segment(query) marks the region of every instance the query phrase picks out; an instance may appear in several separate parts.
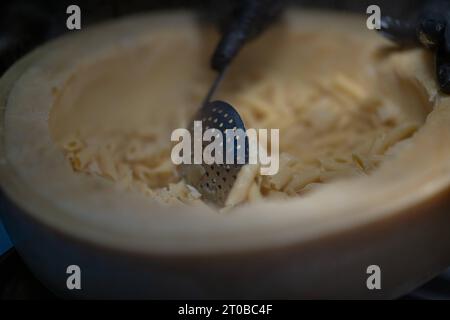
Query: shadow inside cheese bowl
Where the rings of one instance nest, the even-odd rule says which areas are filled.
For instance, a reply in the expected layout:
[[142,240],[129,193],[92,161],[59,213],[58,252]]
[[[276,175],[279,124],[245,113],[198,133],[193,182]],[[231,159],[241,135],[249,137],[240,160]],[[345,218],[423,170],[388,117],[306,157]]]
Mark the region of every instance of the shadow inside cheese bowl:
[[[245,48],[231,68],[218,97],[232,104],[241,114],[247,128],[280,129],[280,167],[278,173],[269,177],[253,174],[233,205],[221,211],[204,204],[199,193],[181,180],[171,159],[171,131],[186,127],[214,76],[206,64],[217,40],[216,32],[199,24],[190,12],[168,12],[126,18],[53,41],[16,63],[1,80],[2,130],[1,169],[2,187],[16,207],[2,216],[19,252],[41,280],[58,294],[78,297],[199,298],[267,298],[396,297],[423,283],[450,264],[450,236],[446,233],[448,201],[450,147],[442,143],[450,137],[449,99],[439,94],[434,83],[431,56],[420,50],[385,50],[392,45],[367,29],[363,17],[324,12],[299,12],[292,10],[273,28]],[[77,263],[85,275],[85,289],[78,292],[66,290],[66,266]],[[383,290],[371,291],[366,286],[367,266],[379,265],[383,273]]]

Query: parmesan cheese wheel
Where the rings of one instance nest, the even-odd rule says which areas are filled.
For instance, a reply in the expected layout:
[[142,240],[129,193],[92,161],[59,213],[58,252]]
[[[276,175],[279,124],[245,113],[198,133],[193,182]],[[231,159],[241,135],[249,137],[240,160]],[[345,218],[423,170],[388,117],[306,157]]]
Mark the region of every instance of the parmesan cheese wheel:
[[[365,29],[365,18],[326,12],[290,12],[276,25],[245,48],[233,64],[217,98],[230,102],[241,113],[247,128],[280,128],[280,171],[274,176],[260,176],[253,166],[244,169],[240,175],[226,209],[221,212],[204,204],[199,193],[180,179],[170,159],[172,129],[186,126],[214,76],[207,63],[218,37],[212,28],[201,24],[191,12],[171,12],[125,18],[55,40],[34,51],[11,68],[0,80],[0,184],[17,209],[0,213],[18,250],[40,279],[59,294],[87,297],[264,298],[396,297],[423,283],[450,264],[449,205],[447,199],[450,181],[450,99],[438,92],[434,79],[432,55],[419,49],[399,51],[380,36]],[[72,264],[80,264],[88,284],[78,293],[65,288],[65,269]],[[379,265],[383,273],[382,291],[369,291],[366,286],[368,266]]]

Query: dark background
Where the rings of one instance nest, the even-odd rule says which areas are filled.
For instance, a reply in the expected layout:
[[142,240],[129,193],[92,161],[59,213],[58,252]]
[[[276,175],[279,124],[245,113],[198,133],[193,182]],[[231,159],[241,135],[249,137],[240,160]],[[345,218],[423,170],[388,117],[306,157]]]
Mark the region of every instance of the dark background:
[[[81,13],[82,29],[99,22],[120,17],[125,15],[160,9],[194,8],[206,19],[213,23],[220,17],[224,4],[231,5],[236,1],[224,0],[167,0],[163,1],[149,0],[129,0],[125,1],[111,0],[68,1],[64,0],[45,1],[41,0],[1,0],[0,5],[0,76],[13,63],[22,56],[37,46],[66,32],[73,32],[66,29],[66,8],[72,4],[80,5]],[[18,299],[22,298],[43,299],[51,299],[56,298],[38,282],[27,269],[16,252],[12,249],[3,253],[11,246],[0,222],[0,256],[0,299]],[[380,6],[382,15],[389,15],[404,18],[414,14],[417,10],[426,0],[319,0],[286,0],[287,5],[359,12],[364,15],[368,5],[376,4]],[[450,271],[435,279],[423,287],[408,295],[403,299],[450,299]],[[0,210],[6,210],[5,201],[7,201],[0,191]]]
[[[223,12],[224,3],[231,5],[238,0],[132,0],[123,1],[115,0],[83,0],[79,1],[69,0],[1,0],[0,7],[0,74],[16,59],[40,43],[69,31],[65,27],[67,17],[66,9],[69,4],[76,4],[80,6],[82,13],[82,27],[84,28],[94,23],[134,13],[160,9],[194,8],[213,21],[217,15]],[[300,5],[305,7],[324,8],[340,10],[348,10],[365,13],[367,6],[371,4],[377,4],[382,9],[382,13],[398,17],[402,17],[411,13],[425,1],[421,0],[309,0],[283,0],[289,5]]]

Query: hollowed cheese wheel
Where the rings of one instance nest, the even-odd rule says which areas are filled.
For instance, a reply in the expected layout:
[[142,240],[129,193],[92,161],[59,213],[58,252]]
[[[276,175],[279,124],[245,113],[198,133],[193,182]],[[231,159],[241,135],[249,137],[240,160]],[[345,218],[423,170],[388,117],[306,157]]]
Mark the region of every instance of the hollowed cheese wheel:
[[[230,78],[258,69],[263,74],[278,66],[280,70],[296,69],[308,81],[331,71],[347,73],[358,79],[361,86],[377,92],[378,96],[398,105],[405,117],[415,120],[421,127],[400,147],[396,148],[367,176],[339,179],[305,195],[280,201],[257,201],[237,207],[227,214],[220,214],[206,206],[163,206],[141,193],[125,191],[104,177],[74,172],[61,147],[62,139],[69,133],[121,128],[126,130],[146,125],[178,126],[173,114],[196,110],[196,103],[187,101],[189,84],[194,78],[209,75],[207,60],[216,39],[213,32],[200,27],[190,12],[172,12],[132,17],[74,33],[40,47],[14,65],[0,80],[0,184],[13,205],[1,215],[16,247],[29,266],[44,283],[61,295],[89,297],[262,298],[398,297],[438,274],[450,264],[450,200],[450,98],[437,92],[431,55],[421,50],[400,51],[366,28],[364,18],[328,13],[290,11],[281,23],[243,51],[230,72]],[[74,263],[82,268],[83,291],[66,289],[66,267]],[[370,264],[381,267],[382,290],[368,290],[366,283]],[[263,42],[278,38],[278,46]],[[297,44],[291,51],[285,41]],[[230,81],[226,90],[237,90]],[[158,53],[161,58],[156,61],[149,58]],[[319,38],[328,39],[317,46]]]

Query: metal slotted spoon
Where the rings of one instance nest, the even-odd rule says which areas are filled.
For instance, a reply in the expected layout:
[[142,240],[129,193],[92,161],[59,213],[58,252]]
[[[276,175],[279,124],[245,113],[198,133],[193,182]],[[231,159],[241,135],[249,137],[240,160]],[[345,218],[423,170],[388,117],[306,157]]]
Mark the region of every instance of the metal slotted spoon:
[[[190,129],[191,137],[194,130],[193,125],[194,120],[202,121],[202,131],[213,128],[224,136],[226,129],[240,129],[245,132],[244,124],[238,112],[228,103],[221,101],[210,102],[212,97],[223,77],[227,68],[247,41],[256,37],[264,31],[282,12],[284,5],[284,0],[240,0],[231,11],[224,10],[225,16],[221,23],[221,38],[212,56],[211,63],[212,69],[219,72],[218,76],[211,87],[201,108],[192,121]],[[248,141],[245,136],[240,140],[234,137],[230,150],[225,150],[227,143],[222,144],[224,149],[222,154],[226,155],[227,151],[232,152],[236,155],[240,152],[244,151],[242,164],[238,164],[236,156],[233,164],[215,164],[209,165],[205,163],[199,164],[183,164],[179,167],[181,176],[185,179],[186,183],[196,188],[202,195],[204,201],[220,206],[225,206],[227,198],[236,181],[239,172],[244,164],[248,163]],[[202,144],[204,148],[210,142]]]
[[[201,164],[194,164],[194,154],[191,155],[191,164],[182,164],[179,171],[186,183],[194,187],[201,193],[203,200],[216,206],[223,207],[230,192],[233,187],[239,172],[244,164],[248,162],[248,142],[246,137],[240,142],[240,136],[234,137],[232,143],[230,138],[226,140],[226,129],[235,131],[239,128],[245,132],[245,126],[238,112],[228,103],[221,101],[217,101],[209,102],[220,81],[225,73],[221,72],[213,84],[201,108],[192,119],[189,128],[192,137],[194,137],[194,121],[201,121],[202,127],[202,137],[205,130],[212,129],[218,134],[222,134],[223,144],[223,164],[206,164],[203,160]],[[226,164],[225,160],[228,154],[231,158],[230,152],[233,152],[233,164]],[[242,153],[238,150],[243,146],[244,148],[244,161],[240,160]],[[208,141],[202,141],[203,149],[212,142]],[[191,150],[195,150],[193,146],[194,142],[192,138]],[[227,148],[227,143],[233,148]]]

